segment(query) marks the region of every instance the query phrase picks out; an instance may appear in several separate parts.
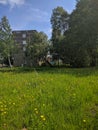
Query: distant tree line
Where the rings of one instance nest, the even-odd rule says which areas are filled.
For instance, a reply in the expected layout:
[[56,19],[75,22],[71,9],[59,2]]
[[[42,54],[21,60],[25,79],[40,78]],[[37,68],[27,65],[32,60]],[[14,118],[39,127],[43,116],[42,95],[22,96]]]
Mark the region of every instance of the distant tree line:
[[[14,58],[14,54],[19,52],[19,47],[18,49],[19,43],[16,43],[18,42],[14,40],[14,36],[8,20],[6,16],[5,16],[1,18],[0,25],[0,64],[5,64],[3,63],[10,65],[8,66],[12,67],[12,62]],[[33,33],[31,39],[28,41],[27,42],[25,53],[25,55],[30,61],[32,65],[36,64],[37,60],[41,58],[42,57],[44,57],[47,51],[47,49],[49,45],[49,41],[47,35],[43,32],[39,32],[35,31],[37,32]]]
[[65,64],[69,64],[72,67],[80,67],[97,66],[98,64],[98,0],[77,0],[76,7],[71,14],[70,14],[61,7],[58,7],[54,9],[53,10],[51,17],[52,32],[52,36],[51,40],[53,45],[53,51],[59,54]]
[[[39,59],[42,57],[46,56],[46,55],[49,49],[52,53],[58,54],[59,58],[63,60],[63,62],[66,66],[67,63],[70,67],[82,67],[97,66],[98,64],[98,0],[77,0],[76,7],[71,14],[67,14],[69,13],[61,7],[54,8],[52,12],[51,18],[52,32],[51,43],[53,44],[49,44],[50,42],[46,34],[42,32],[35,32],[30,40],[26,46],[26,48],[25,55],[29,58],[31,63],[35,63]],[[12,65],[12,61],[15,51],[17,47],[15,43],[13,34],[8,20],[6,16],[5,16],[1,18],[0,23],[0,64],[7,60],[8,63],[11,68]]]

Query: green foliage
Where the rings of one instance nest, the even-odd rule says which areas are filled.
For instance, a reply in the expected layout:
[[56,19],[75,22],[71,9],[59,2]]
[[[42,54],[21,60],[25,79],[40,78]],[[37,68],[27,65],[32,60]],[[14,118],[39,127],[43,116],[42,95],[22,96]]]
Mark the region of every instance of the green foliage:
[[98,124],[98,78],[97,80],[98,74],[98,68],[80,69],[70,69],[58,68],[60,69],[55,68],[51,69],[47,68],[37,68],[36,70],[32,68],[16,68],[8,69],[10,68],[6,68],[4,69],[0,69],[0,82],[0,129],[3,130],[20,130],[24,127],[25,127],[29,130],[97,130]]
[[8,58],[9,64],[11,67],[11,63],[10,59],[14,50],[14,44],[12,32],[10,27],[8,19],[7,19],[5,15],[1,20],[0,25],[0,48],[1,52],[0,52],[3,58]]
[[73,59],[72,57],[73,61],[72,63],[71,61],[71,65],[74,67],[86,67],[90,66],[90,57],[85,49],[81,48],[78,48],[78,49],[75,54],[77,55],[74,55]]
[[[69,26],[69,33],[72,45],[71,43],[71,50],[73,49],[75,57],[72,58],[74,59],[78,57],[78,62],[80,62],[82,60],[81,66],[84,66],[84,63],[86,67],[87,66],[84,61],[88,61],[88,64],[92,66],[92,65],[94,66],[98,64],[96,63],[98,56],[97,58],[98,43],[95,41],[97,41],[98,31],[98,23],[97,25],[98,21],[98,3],[97,1],[89,0],[81,0],[77,2],[76,8],[72,13],[70,17]],[[81,48],[84,49],[81,51],[85,54],[85,50],[86,51],[86,55],[85,56],[84,54],[84,59],[82,53],[81,55],[78,53]],[[75,43],[77,47],[76,49],[72,46],[74,46]],[[89,59],[91,60],[86,60],[88,59],[87,57],[91,58]],[[77,50],[77,51],[74,50],[78,49]],[[81,59],[83,58],[84,60]],[[77,65],[78,67],[78,64]]]
[[[62,58],[63,57],[65,63],[68,62],[69,62],[69,64],[73,66],[80,67],[94,66],[98,65],[98,1],[96,0],[77,0],[76,8],[74,10],[68,17],[68,15],[64,16],[65,19],[68,18],[67,21],[62,20],[62,12],[64,12],[64,9],[60,7],[57,7],[57,8],[53,10],[52,19],[51,17],[52,29],[52,40],[54,47],[54,49],[57,53],[58,51]],[[69,26],[68,30],[65,30],[63,34],[63,40],[61,33],[65,28],[60,21],[62,21],[64,25],[65,24],[69,25]],[[61,27],[62,25],[62,29]]]
[[32,37],[32,38],[28,44],[27,46],[26,53],[26,54],[30,59],[32,63],[34,60],[35,64],[37,60],[38,59],[44,56],[47,50],[48,44],[48,42],[47,35],[42,32],[35,32]]
[[58,47],[56,46],[58,43],[59,37],[62,36],[68,27],[68,21],[67,23],[68,19],[68,14],[62,7],[58,7],[54,9],[53,10],[51,18],[52,30],[52,39],[53,45],[56,51],[57,51]]

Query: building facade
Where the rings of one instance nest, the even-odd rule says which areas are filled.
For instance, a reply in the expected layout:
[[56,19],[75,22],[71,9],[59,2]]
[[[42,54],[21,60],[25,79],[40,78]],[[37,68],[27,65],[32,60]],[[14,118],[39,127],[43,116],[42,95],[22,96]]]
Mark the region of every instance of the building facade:
[[32,38],[34,33],[38,31],[35,30],[17,30],[19,31],[14,31],[12,32],[14,37],[15,45],[17,46],[17,50],[15,54],[14,55],[13,65],[16,66],[22,66],[28,64],[29,64],[29,60],[28,63],[25,55],[25,53],[27,44],[31,41]]

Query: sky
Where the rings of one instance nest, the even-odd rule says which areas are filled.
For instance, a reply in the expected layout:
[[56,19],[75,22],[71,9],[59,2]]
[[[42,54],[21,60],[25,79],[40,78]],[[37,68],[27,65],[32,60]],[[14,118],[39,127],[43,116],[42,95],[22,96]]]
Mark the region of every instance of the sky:
[[52,32],[50,20],[52,12],[52,10],[58,6],[60,6],[64,8],[68,13],[70,13],[75,9],[76,1],[77,0],[0,0],[0,20],[3,16],[7,16],[8,19],[11,26],[12,30],[33,30],[42,31],[47,34],[50,39],[51,35],[51,30]]

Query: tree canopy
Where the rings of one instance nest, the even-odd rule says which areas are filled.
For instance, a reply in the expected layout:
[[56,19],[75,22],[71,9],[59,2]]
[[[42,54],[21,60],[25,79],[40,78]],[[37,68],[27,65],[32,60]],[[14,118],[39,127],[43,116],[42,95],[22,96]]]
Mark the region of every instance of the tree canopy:
[[30,57],[28,58],[32,61],[31,62],[33,65],[36,64],[37,60],[40,59],[40,58],[45,56],[47,50],[48,44],[48,38],[46,34],[42,32],[34,32],[34,33],[31,39],[28,44],[26,49],[26,53],[27,57]]
[[7,58],[10,66],[11,68],[11,62],[10,58],[11,58],[14,47],[14,44],[12,32],[9,22],[6,16],[2,17],[2,18],[0,22],[0,53],[3,58]]
[[65,32],[68,28],[68,15],[67,11],[65,11],[62,7],[58,7],[54,9],[53,10],[51,18],[52,30],[52,40],[51,38],[54,47],[57,52],[58,47],[57,46],[58,41],[60,36],[63,36]]
[[[61,12],[66,12],[66,11],[60,7],[59,9],[57,6],[57,8],[53,10],[51,21],[52,25],[52,40],[53,44],[55,43],[57,48],[56,51],[60,50],[59,51],[60,55],[62,55],[62,53],[65,60],[65,64],[67,61],[72,66],[78,67],[95,66],[98,64],[98,25],[98,1],[96,0],[77,0],[76,8],[73,11],[70,15],[67,14],[67,12],[65,17],[64,15],[64,19],[65,19],[63,24],[68,24],[68,29],[66,30],[65,28],[60,21],[62,21]],[[62,32],[64,32],[64,34],[62,38],[61,37]],[[65,29],[65,33],[64,30],[64,28]],[[65,20],[68,19],[67,21]],[[54,42],[55,40],[56,42]],[[55,32],[57,33],[54,33]]]

